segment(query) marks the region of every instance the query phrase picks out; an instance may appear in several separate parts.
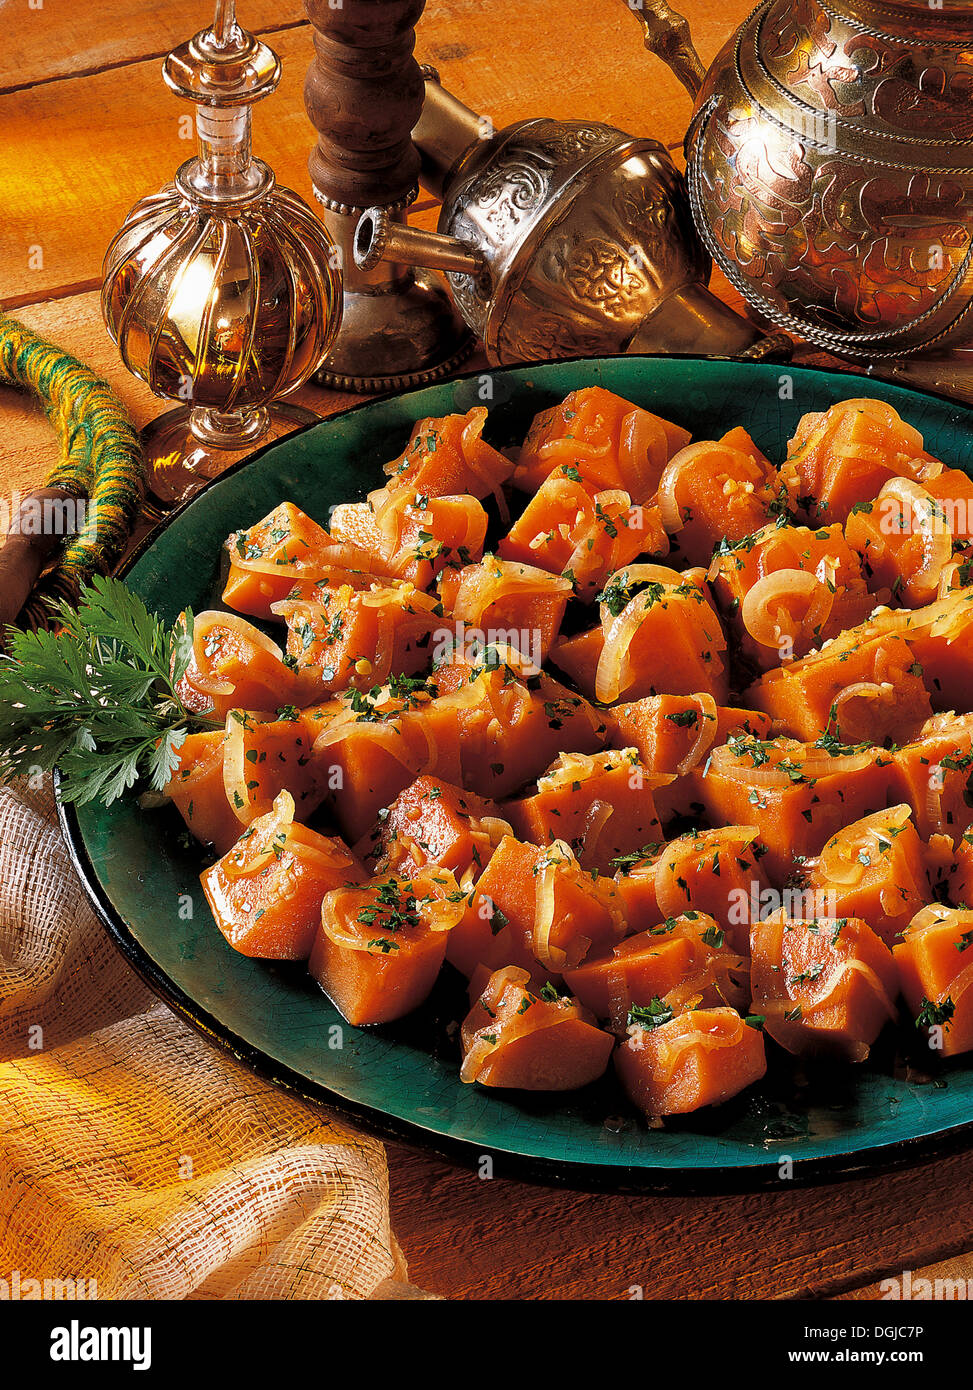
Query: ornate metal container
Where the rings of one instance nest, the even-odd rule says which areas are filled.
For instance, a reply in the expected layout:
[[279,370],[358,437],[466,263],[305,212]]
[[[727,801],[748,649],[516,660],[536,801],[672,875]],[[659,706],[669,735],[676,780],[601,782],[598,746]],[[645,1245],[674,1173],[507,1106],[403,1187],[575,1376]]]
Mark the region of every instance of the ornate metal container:
[[723,49],[704,79],[686,142],[689,193],[697,226],[716,263],[751,305],[772,322],[824,348],[871,362],[973,345],[973,4],[968,0],[763,0]]
[[721,303],[706,287],[711,264],[693,229],[685,185],[663,145],[649,138],[635,138],[600,122],[526,119],[484,139],[478,117],[440,87],[434,73],[427,69],[426,106],[412,136],[423,157],[423,183],[443,198],[438,234],[397,225],[380,209],[370,209],[358,224],[354,259],[365,270],[386,259],[445,270],[458,308],[496,363],[626,351],[733,353],[747,349],[760,335],[756,329]]
[[273,172],[251,149],[251,106],[275,90],[282,70],[274,51],[237,24],[233,0],[215,0],[214,25],[172,51],[163,64],[163,78],[172,92],[195,103],[198,153],[179,168],[172,184],[136,203],[106,251],[101,305],[106,324],[128,370],[146,382],[155,393],[185,403],[143,430],[153,513],[180,501],[251,448],[316,417],[282,399],[308,379],[327,353],[341,320],[341,280],[336,250],[326,230],[296,192],[277,186]]

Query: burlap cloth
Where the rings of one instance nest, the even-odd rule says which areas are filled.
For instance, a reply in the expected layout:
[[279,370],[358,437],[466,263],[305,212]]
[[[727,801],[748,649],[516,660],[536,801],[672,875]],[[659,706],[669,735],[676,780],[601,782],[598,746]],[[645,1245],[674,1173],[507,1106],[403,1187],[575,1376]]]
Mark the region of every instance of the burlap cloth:
[[50,782],[0,787],[0,1279],[24,1291],[26,1280],[95,1280],[97,1298],[308,1299],[422,1297],[407,1285],[405,1263],[389,1228],[387,1171],[383,1146],[346,1128],[325,1112],[277,1090],[198,1037],[148,990],[111,944],[88,905],[57,827]]

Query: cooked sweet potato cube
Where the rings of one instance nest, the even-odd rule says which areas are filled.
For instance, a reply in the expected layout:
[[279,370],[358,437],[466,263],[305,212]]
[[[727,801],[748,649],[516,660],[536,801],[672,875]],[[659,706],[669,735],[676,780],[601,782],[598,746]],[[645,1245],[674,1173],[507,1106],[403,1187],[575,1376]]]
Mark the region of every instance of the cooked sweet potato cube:
[[418,588],[427,589],[447,565],[464,565],[480,558],[487,529],[487,515],[479,501],[468,495],[436,497],[423,496],[411,490],[385,488],[372,493],[366,502],[342,504],[335,508],[331,519],[332,537],[366,555],[368,567],[376,573],[410,581]]
[[401,871],[399,866],[407,860],[418,866],[437,865],[453,872],[458,879],[469,873],[474,881],[488,863],[499,840],[511,830],[496,804],[437,777],[425,775],[418,778],[394,799],[371,832],[355,847],[365,863],[376,865],[376,874],[386,871],[385,866]]
[[393,875],[358,886],[340,888],[328,893],[321,904],[320,925],[309,961],[310,972],[347,1021],[355,1025],[382,1024],[403,1017],[427,999],[443,962],[449,933],[462,912],[466,900],[450,871],[439,868],[415,872],[410,878]]
[[462,1026],[463,1063],[459,1074],[464,1082],[514,1089],[548,1091],[575,1090],[603,1075],[615,1041],[595,1025],[594,1017],[573,998],[561,996],[549,985],[534,993],[527,970],[508,967],[492,973]]
[[338,562],[347,565],[355,556],[339,556],[336,544],[328,533],[292,503],[284,502],[249,529],[232,533],[225,543],[230,559],[230,569],[222,600],[235,611],[266,620],[271,617],[273,604],[284,599],[299,578],[319,578]]
[[[542,773],[565,746],[580,752],[594,752],[603,745],[608,730],[604,718],[593,706],[545,673],[528,677],[501,652],[491,648],[480,664],[470,666],[460,661],[436,668],[432,681],[442,693],[433,703],[431,715],[452,723],[461,771],[453,779],[482,796],[497,799],[508,796]],[[441,748],[444,739],[437,736],[436,745]]]
[[973,940],[973,910],[935,905],[922,908],[904,932],[902,941],[892,949],[903,993],[916,1025],[925,1029],[930,1047],[947,1056],[958,1055],[973,1049],[973,994],[969,991],[973,978],[973,957],[969,953]]
[[359,591],[346,584],[334,589],[318,585],[314,597],[292,596],[273,606],[276,614],[285,618],[288,628],[287,650],[294,670],[299,675],[304,700],[321,699],[349,688],[365,690],[384,683],[392,674],[411,676],[429,667],[431,634],[443,624],[439,602],[409,582],[389,580]]
[[769,885],[761,864],[764,849],[758,842],[758,826],[744,824],[688,833],[670,841],[661,850],[655,863],[655,890],[661,918],[675,918],[693,909],[712,916],[734,951],[745,956],[749,949],[749,932],[754,910]]
[[751,980],[754,1012],[765,1017],[765,1030],[789,1052],[802,1056],[863,1061],[884,1024],[895,1017],[898,977],[890,950],[861,918],[791,919],[783,909],[752,926]]
[[385,466],[390,488],[409,489],[430,498],[466,494],[480,500],[498,489],[513,471],[513,463],[481,438],[488,412],[485,407],[475,407],[463,415],[456,414],[435,418],[426,418],[416,423],[404,452]]
[[846,742],[892,740],[900,743],[912,736],[931,713],[930,701],[911,644],[901,634],[877,631],[867,624],[843,633],[821,650],[769,671],[746,692],[747,701],[770,715],[789,734],[809,742],[828,732]]
[[695,784],[686,775],[702,768],[710,748],[724,744],[732,734],[751,735],[761,740],[770,737],[772,728],[771,718],[762,712],[734,707],[718,706],[711,695],[698,693],[683,695],[657,695],[613,706],[608,715],[610,741],[616,747],[631,746],[635,748],[644,767],[652,774],[673,776],[674,781],[658,787],[654,792],[657,809],[664,820],[674,815],[689,813],[695,796]]
[[229,852],[201,875],[201,882],[216,923],[230,945],[245,956],[302,961],[308,957],[320,922],[322,897],[333,888],[362,879],[362,868],[341,839],[323,836],[294,821],[294,801],[285,791],[277,799],[271,812],[252,823]]
[[937,597],[943,567],[950,562],[953,552],[953,536],[944,511],[937,499],[911,478],[894,478],[885,484],[874,501],[856,503],[844,527],[848,542],[860,555],[869,587],[886,602],[890,600],[911,607],[929,603]]
[[812,521],[844,522],[856,502],[876,498],[884,483],[896,476],[915,477],[929,456],[924,453],[922,435],[904,422],[890,405],[873,399],[850,399],[837,403],[825,412],[811,412],[802,417],[788,446],[788,462],[800,479],[802,506]]
[[212,709],[218,718],[224,718],[232,708],[271,712],[281,706],[301,702],[301,684],[298,676],[285,663],[283,650],[257,628],[236,614],[208,611],[195,616],[192,658],[176,689],[187,709],[197,712]]
[[[437,772],[438,768],[430,765],[430,743],[422,725],[436,722],[433,699],[419,682],[415,691],[393,695],[392,689],[402,689],[403,682],[365,693],[355,692],[342,698],[339,711],[329,718],[314,742],[313,761],[327,788],[327,800],[346,838],[355,844],[373,824],[380,811],[386,807],[423,772]],[[446,750],[441,750],[439,757],[444,760]]]
[[548,573],[534,566],[486,555],[480,563],[444,572],[439,586],[443,606],[458,623],[478,634],[485,645],[510,644],[539,667],[545,660],[559,629],[572,588],[570,579]]
[[909,804],[913,813],[919,837],[927,839],[934,834],[945,834],[954,839],[973,825],[973,715],[957,716],[941,714],[933,717],[923,725],[916,738],[891,752],[893,793]]
[[326,791],[326,783],[320,766],[313,756],[313,738],[299,711],[292,709],[285,718],[273,720],[241,710],[231,710],[227,717],[223,745],[223,778],[225,797],[241,825],[246,825],[269,812],[281,790],[293,795],[299,817],[304,819],[320,805]]
[[584,480],[597,489],[622,488],[637,502],[647,501],[657,489],[664,466],[673,453],[689,442],[689,432],[599,387],[585,387],[570,393],[561,404],[536,415],[521,449],[513,478],[514,485],[532,494],[554,469],[564,464],[577,469]]
[[[716,614],[695,574],[685,575],[662,565],[630,565],[613,575],[601,593],[601,646],[596,635],[585,634],[554,645],[550,660],[570,675],[586,693],[606,704],[663,693],[686,694],[705,691],[718,702],[725,702],[728,686],[726,638]],[[598,651],[591,680],[591,664]]]
[[[727,1006],[669,1015],[664,1009],[654,1015],[662,1021],[645,1026],[636,1021],[628,1038],[615,1052],[615,1064],[620,1080],[633,1103],[649,1117],[689,1113],[730,1099],[766,1074],[766,1062],[763,1036],[759,1029],[748,1025],[736,1010]],[[648,1008],[644,1010],[647,1020],[653,1018]]]
[[241,823],[227,797],[223,778],[224,730],[188,734],[179,750],[179,763],[163,793],[177,808],[191,833],[201,842],[213,845],[219,854],[223,854],[235,844],[241,832]]
[[746,958],[731,950],[724,932],[711,917],[691,909],[678,918],[672,918],[634,936],[627,937],[602,956],[586,958],[581,965],[563,972],[565,985],[599,1018],[609,1019],[615,1031],[624,1031],[631,1006],[639,1001],[666,996],[678,990],[686,1000],[692,999],[709,1007],[726,1003],[743,1008],[749,1003],[749,970]]
[[925,849],[912,822],[910,806],[901,804],[855,821],[843,828],[825,844],[820,856],[806,864],[807,886],[827,899],[826,916],[862,918],[889,947],[893,947],[920,907],[928,900],[930,888],[925,859]]
[[549,770],[537,782],[536,792],[518,801],[508,802],[503,809],[519,837],[543,847],[559,839],[568,842],[585,868],[612,873],[612,860],[663,836],[655,807],[654,790],[668,779],[647,773],[633,748],[593,754],[562,753]]
[[669,543],[660,523],[658,506],[632,502],[627,491],[616,489],[601,491],[584,482],[574,465],[560,465],[541,485],[499,546],[499,553],[505,560],[518,561],[572,579],[576,595],[590,601],[610,575],[641,554],[666,555]]
[[876,603],[866,587],[859,557],[850,546],[839,524],[814,529],[772,523],[737,541],[722,541],[716,549],[709,573],[720,611],[740,639],[742,652],[762,670],[804,654],[845,629],[863,621]]
[[510,836],[503,838],[479,880],[463,919],[451,936],[447,958],[469,978],[478,965],[515,964],[527,969],[533,978],[544,980],[581,961],[588,952],[606,949],[622,937],[626,926],[615,881],[583,872],[569,847],[558,842],[544,849],[523,843]]
[[671,458],[660,479],[659,498],[663,525],[684,564],[708,566],[715,548],[723,541],[734,542],[759,530],[767,521],[781,485],[776,472],[761,456],[737,448],[725,439],[689,444]]
[[773,883],[780,885],[789,877],[799,856],[815,855],[842,826],[885,806],[891,779],[892,755],[881,748],[864,745],[848,747],[826,737],[812,744],[779,737],[769,740],[734,737],[725,745],[712,749],[701,773],[690,775],[695,784],[695,794],[710,819],[719,824],[749,823],[756,827],[757,838],[767,851],[760,865]]

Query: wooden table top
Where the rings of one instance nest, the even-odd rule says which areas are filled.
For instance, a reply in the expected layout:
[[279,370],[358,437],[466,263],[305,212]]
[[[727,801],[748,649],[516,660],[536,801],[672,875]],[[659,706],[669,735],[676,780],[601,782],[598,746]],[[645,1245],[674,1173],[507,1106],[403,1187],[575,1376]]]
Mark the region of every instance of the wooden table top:
[[[594,1195],[492,1179],[397,1145],[389,1145],[393,1224],[416,1284],[447,1296],[471,1298],[630,1298],[638,1285],[646,1298],[875,1298],[883,1275],[951,1259],[947,1273],[964,1274],[973,1245],[973,1204],[968,1151],[897,1172],[824,1187],[716,1197]],[[19,0],[5,8],[3,57],[0,61],[0,302],[107,377],[140,425],[167,407],[124,371],[100,320],[98,292],[104,249],[134,200],[159,187],[192,150],[186,108],[162,86],[159,61],[169,48],[204,26],[212,12],[207,0],[74,0],[70,7]],[[417,55],[439,69],[445,85],[500,126],[533,114],[600,119],[661,139],[677,156],[690,107],[685,92],[663,66],[642,53],[637,27],[618,0],[576,0],[570,5],[531,0],[430,0],[418,34]],[[312,40],[299,0],[240,0],[241,22],[267,36],[284,61],[284,77],[276,95],[256,109],[254,145],[284,183],[313,199],[305,163],[314,135],[303,110],[302,88]],[[56,457],[53,438],[40,410],[11,392],[0,391],[0,495],[37,485]],[[708,62],[752,6],[752,0],[683,0],[700,54]],[[324,415],[353,402],[353,397],[310,387],[296,398]],[[414,220],[433,226],[436,213],[428,200],[419,205]],[[733,303],[731,290],[714,277],[715,290]]]

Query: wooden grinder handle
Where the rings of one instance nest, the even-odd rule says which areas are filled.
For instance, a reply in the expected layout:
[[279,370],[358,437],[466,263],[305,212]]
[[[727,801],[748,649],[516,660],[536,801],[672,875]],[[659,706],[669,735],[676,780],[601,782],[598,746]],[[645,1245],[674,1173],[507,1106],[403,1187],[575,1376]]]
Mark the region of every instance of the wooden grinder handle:
[[305,10],[314,30],[315,58],[310,65],[305,85],[305,102],[308,116],[320,136],[308,164],[317,195],[335,211],[406,203],[417,184],[420,162],[410,134],[422,111],[424,80],[414,56],[415,26],[425,9],[425,0],[345,0],[336,8],[326,0],[305,0]]

